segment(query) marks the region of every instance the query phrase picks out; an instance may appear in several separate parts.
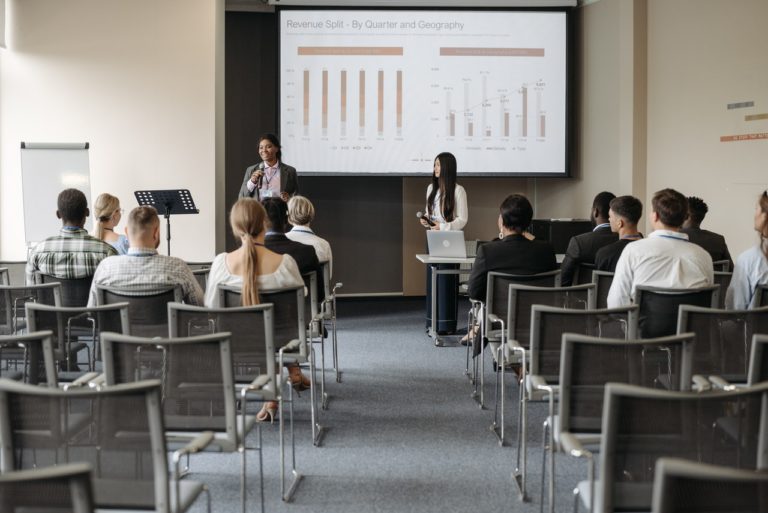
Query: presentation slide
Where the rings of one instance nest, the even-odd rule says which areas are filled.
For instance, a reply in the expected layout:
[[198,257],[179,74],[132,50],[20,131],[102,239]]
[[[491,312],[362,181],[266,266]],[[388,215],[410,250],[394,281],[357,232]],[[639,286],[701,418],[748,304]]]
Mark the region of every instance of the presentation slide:
[[301,173],[430,175],[436,154],[448,151],[457,157],[459,175],[566,175],[566,14],[562,12],[351,10],[280,10],[280,134],[285,160]]

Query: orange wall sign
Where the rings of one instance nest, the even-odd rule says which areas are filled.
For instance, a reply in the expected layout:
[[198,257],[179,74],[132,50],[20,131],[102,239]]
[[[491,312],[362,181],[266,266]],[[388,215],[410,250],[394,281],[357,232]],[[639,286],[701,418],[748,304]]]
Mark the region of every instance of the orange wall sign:
[[763,133],[742,134],[736,135],[731,135],[721,136],[720,139],[721,142],[733,142],[737,141],[760,140],[768,140],[768,131]]

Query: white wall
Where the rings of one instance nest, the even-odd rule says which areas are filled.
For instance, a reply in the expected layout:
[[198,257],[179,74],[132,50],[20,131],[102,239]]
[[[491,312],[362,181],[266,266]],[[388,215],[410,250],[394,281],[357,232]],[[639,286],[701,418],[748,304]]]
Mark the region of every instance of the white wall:
[[[709,204],[710,212],[702,226],[723,234],[734,256],[757,242],[757,237],[752,228],[754,210],[758,195],[768,187],[768,140],[720,143],[720,136],[725,135],[768,131],[768,120],[744,122],[744,114],[768,113],[768,67],[765,52],[768,42],[765,22],[768,18],[768,3],[764,0],[650,0],[648,11],[648,192],[669,186],[687,194],[700,196]],[[727,111],[726,103],[754,100],[756,108]]]
[[[189,188],[201,213],[194,216],[172,217],[172,254],[190,260],[211,260],[216,250],[216,196],[221,193],[223,171],[219,151],[223,153],[223,107],[221,94],[223,65],[217,62],[223,43],[223,0],[8,0],[8,48],[0,51],[0,259],[25,259],[18,142],[90,142],[91,185],[93,197],[104,191],[118,195],[126,211],[137,205],[132,191],[144,189]],[[54,215],[55,205],[39,205],[40,211]]]

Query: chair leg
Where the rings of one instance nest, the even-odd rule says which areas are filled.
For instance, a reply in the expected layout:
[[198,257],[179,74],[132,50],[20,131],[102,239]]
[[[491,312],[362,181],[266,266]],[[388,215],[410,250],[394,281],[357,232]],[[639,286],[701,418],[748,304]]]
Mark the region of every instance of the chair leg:
[[328,407],[329,397],[325,390],[325,382],[326,384],[325,375],[325,338],[323,337],[322,324],[321,322],[318,327],[319,331],[320,344],[321,356],[320,366],[321,370],[321,408],[326,411]]
[[317,406],[317,387],[315,357],[314,349],[310,344],[309,354],[310,370],[312,377],[312,385],[310,388],[310,402],[312,428],[313,446],[320,446],[323,434],[323,427],[319,422],[319,414]]
[[519,399],[518,418],[517,441],[517,465],[514,472],[515,482],[518,488],[519,497],[521,501],[527,501],[526,490],[527,468],[527,399],[525,387],[525,377],[519,384]]
[[[545,420],[543,424],[542,443],[542,453],[541,476],[540,501],[540,512],[543,513],[544,511],[544,500],[545,488],[546,474],[545,470],[546,466],[547,444],[547,439],[548,421]],[[552,505],[550,502],[550,508]]]
[[335,299],[334,297],[333,305],[333,309],[331,321],[332,323],[332,344],[333,356],[334,368],[336,376],[336,382],[341,384],[342,380],[342,374],[339,366],[338,359],[338,350],[337,331],[336,312]]
[[283,395],[281,395],[279,403],[280,413],[280,448],[281,490],[281,496],[283,501],[290,502],[303,476],[297,470],[296,466],[295,443],[294,420],[294,408],[293,389],[288,382],[289,404],[289,415],[291,446],[291,454],[292,460],[291,473],[292,479],[291,484],[287,491],[285,489],[285,458],[284,435],[283,408]]

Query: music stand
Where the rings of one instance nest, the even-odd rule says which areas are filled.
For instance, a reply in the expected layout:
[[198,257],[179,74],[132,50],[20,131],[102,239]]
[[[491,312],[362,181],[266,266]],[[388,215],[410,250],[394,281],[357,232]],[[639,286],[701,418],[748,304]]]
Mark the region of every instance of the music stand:
[[163,213],[166,220],[167,228],[167,252],[170,257],[170,242],[171,238],[170,223],[170,216],[173,214],[198,214],[199,210],[195,206],[194,201],[189,190],[185,189],[175,189],[171,190],[158,190],[136,191],[134,193],[137,201],[140,206],[153,206],[159,213]]

